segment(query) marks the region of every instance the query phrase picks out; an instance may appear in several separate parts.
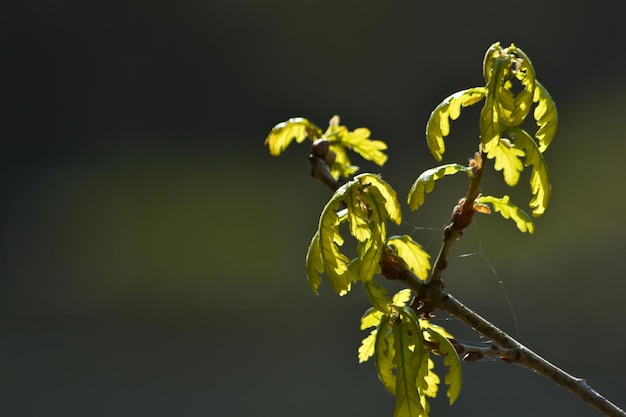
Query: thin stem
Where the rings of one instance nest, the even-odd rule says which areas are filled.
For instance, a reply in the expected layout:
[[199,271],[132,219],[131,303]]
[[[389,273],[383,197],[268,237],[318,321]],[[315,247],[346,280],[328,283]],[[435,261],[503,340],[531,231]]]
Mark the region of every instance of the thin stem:
[[450,249],[455,241],[461,237],[464,229],[470,225],[475,212],[474,207],[474,202],[480,193],[480,183],[485,166],[486,159],[481,147],[472,161],[474,169],[470,177],[470,183],[465,197],[454,207],[452,215],[452,220],[450,224],[444,228],[444,236],[442,245],[433,266],[428,282],[435,282],[440,281],[443,270],[447,267],[447,257]]

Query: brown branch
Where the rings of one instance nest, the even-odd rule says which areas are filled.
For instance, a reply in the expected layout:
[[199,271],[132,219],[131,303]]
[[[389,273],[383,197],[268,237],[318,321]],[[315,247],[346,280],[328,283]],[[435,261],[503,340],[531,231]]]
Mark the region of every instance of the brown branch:
[[584,379],[575,377],[554,365],[519,342],[467,307],[450,295],[443,291],[436,291],[434,295],[438,300],[434,302],[439,308],[467,324],[492,341],[500,352],[502,360],[520,365],[533,370],[568,390],[607,416],[614,417],[626,417],[626,412],[608,400],[589,386]]
[[470,309],[444,290],[441,282],[423,282],[410,271],[402,271],[406,283],[417,293],[412,305],[419,312],[428,316],[435,309],[443,310],[453,317],[463,322],[490,340],[493,344],[487,348],[481,349],[457,343],[457,352],[462,351],[468,354],[462,357],[465,361],[478,360],[485,356],[490,357],[497,356],[505,362],[519,364],[540,374],[568,390],[607,416],[612,417],[626,417],[626,412],[608,400],[588,385],[584,379],[575,377],[562,370],[525,346],[481,316]]

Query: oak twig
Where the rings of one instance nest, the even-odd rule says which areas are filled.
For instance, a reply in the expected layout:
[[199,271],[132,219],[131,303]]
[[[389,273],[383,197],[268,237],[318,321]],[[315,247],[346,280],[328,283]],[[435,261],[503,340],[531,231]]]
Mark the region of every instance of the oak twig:
[[[588,385],[584,379],[575,377],[564,371],[531,350],[447,293],[441,275],[447,264],[447,256],[455,241],[462,237],[464,229],[470,225],[475,211],[473,205],[480,192],[479,187],[485,160],[482,150],[475,155],[474,166],[467,194],[454,208],[451,223],[444,228],[444,236],[441,248],[434,264],[431,275],[427,281],[420,280],[394,252],[388,248],[383,252],[380,262],[382,273],[386,278],[405,282],[416,294],[410,306],[427,319],[434,310],[442,310],[466,324],[491,341],[491,345],[481,346],[472,345],[453,340],[451,341],[462,359],[469,362],[487,358],[498,358],[508,363],[518,364],[536,372],[568,390],[604,414],[609,417],[626,417],[626,412],[608,400]],[[334,192],[342,185],[331,176],[328,161],[332,161],[333,155],[329,155],[328,145],[322,142],[316,142],[310,151],[309,156],[312,177],[324,184]]]

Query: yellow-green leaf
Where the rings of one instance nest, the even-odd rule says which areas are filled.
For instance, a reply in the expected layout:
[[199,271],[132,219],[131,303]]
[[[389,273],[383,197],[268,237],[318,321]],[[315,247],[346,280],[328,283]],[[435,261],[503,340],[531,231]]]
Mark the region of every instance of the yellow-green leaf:
[[396,395],[396,376],[393,371],[395,367],[394,362],[395,351],[394,346],[394,335],[390,326],[390,316],[385,314],[381,319],[376,336],[374,356],[377,371],[380,380],[387,390],[394,395]]
[[384,198],[377,188],[369,186],[370,187],[363,187],[360,197],[369,209],[368,225],[370,232],[369,239],[358,243],[357,248],[357,252],[359,256],[358,273],[357,279],[365,282],[371,279],[374,275],[380,271],[380,261],[384,248],[384,240],[386,237],[386,229],[387,225],[386,220],[387,215],[384,204]]
[[[422,363],[419,369],[418,377],[417,381],[418,385],[418,389],[422,395],[425,395],[435,399],[438,392],[438,386],[440,382],[440,378],[434,371],[434,363],[427,353],[422,356]],[[423,401],[424,407],[428,413],[428,402]]]
[[466,107],[474,104],[484,98],[487,90],[483,87],[477,87],[458,92],[446,98],[434,109],[429,118],[426,129],[427,143],[431,153],[437,161],[441,161],[445,148],[444,138],[450,133],[450,120],[455,120],[460,116],[461,107]]
[[457,164],[446,164],[441,166],[424,171],[417,179],[412,186],[409,192],[408,199],[408,203],[411,209],[415,210],[423,204],[425,199],[425,194],[430,192],[434,189],[435,181],[445,176],[455,174],[461,171],[471,173],[471,168]]
[[322,132],[321,129],[306,119],[299,117],[296,118],[292,118],[273,127],[270,133],[266,138],[265,143],[269,148],[271,154],[276,156],[284,151],[294,139],[299,143],[303,142],[308,136],[312,141],[322,136]]
[[392,304],[396,306],[401,307],[405,306],[407,302],[408,302],[412,295],[412,291],[409,289],[405,289],[398,291],[392,298]]
[[451,334],[446,330],[442,327],[438,325],[436,325],[425,319],[420,319],[419,322],[420,328],[425,329],[430,329],[438,333],[443,337],[447,338],[452,339],[454,338],[452,334]]
[[475,204],[489,204],[506,219],[511,219],[515,222],[518,229],[522,232],[534,233],[534,225],[530,217],[522,210],[510,202],[510,197],[506,195],[501,198],[498,198],[490,196],[480,196],[475,200]]
[[348,223],[350,232],[360,243],[370,239],[372,234],[369,222],[369,216],[368,209],[363,200],[361,194],[363,189],[355,184],[346,190],[345,203],[348,210]]
[[374,354],[376,338],[377,333],[378,329],[373,329],[367,337],[362,340],[362,343],[358,350],[358,355],[359,363],[365,362]]
[[392,299],[387,296],[387,291],[384,287],[379,284],[374,280],[370,280],[363,283],[366,294],[369,300],[372,307],[381,312],[388,314],[390,311],[389,305],[392,304]]
[[487,93],[485,103],[481,111],[479,123],[479,128],[484,152],[489,152],[493,147],[497,146],[501,135],[505,127],[504,120],[501,120],[502,112],[500,99],[505,96],[500,92],[504,87],[504,78],[506,74],[506,60],[500,58],[491,60],[491,67],[488,74]]
[[461,390],[462,382],[461,364],[460,359],[454,347],[448,339],[437,332],[429,328],[425,329],[433,339],[434,341],[438,343],[438,349],[444,357],[444,364],[449,368],[444,380],[448,386],[447,395],[451,404],[455,402],[459,395]]
[[332,144],[329,147],[330,150],[335,153],[335,160],[333,164],[330,168],[331,174],[335,180],[339,179],[340,177],[347,178],[349,177],[359,170],[359,167],[352,165],[350,160],[344,147],[340,145],[330,143]]
[[364,330],[368,328],[378,326],[381,320],[383,313],[371,306],[364,314],[361,319],[360,330]]
[[530,186],[533,197],[529,204],[532,210],[532,215],[537,217],[543,214],[547,208],[551,192],[551,186],[547,166],[537,144],[527,132],[517,127],[513,132],[516,146],[524,151],[526,156],[524,164],[527,166],[532,165],[532,170],[530,178]]
[[537,125],[539,128],[535,134],[535,136],[539,143],[538,150],[542,153],[546,150],[554,137],[557,129],[558,119],[558,115],[555,103],[543,85],[536,81],[533,100],[537,104],[533,115]]
[[420,343],[417,347],[412,334],[420,334],[419,330],[415,332],[415,328],[413,320],[408,316],[403,316],[401,321],[397,321],[393,324],[394,346],[395,353],[393,362],[396,368],[396,405],[394,411],[394,417],[415,417],[423,415],[424,410],[417,387],[417,379],[419,370],[419,366],[422,362],[423,349]]
[[522,161],[520,158],[524,156],[524,151],[517,148],[506,139],[502,139],[498,141],[497,145],[490,148],[487,152],[487,158],[495,160],[494,165],[494,169],[498,171],[502,171],[505,182],[510,186],[515,186],[518,182],[524,166]]
[[384,199],[383,203],[386,210],[386,216],[390,218],[395,224],[400,224],[402,220],[401,210],[396,191],[386,182],[376,175],[372,174],[362,174],[355,177],[359,179],[362,184],[369,184],[376,187]]
[[387,161],[387,155],[382,151],[388,148],[384,141],[369,139],[370,131],[366,128],[358,128],[353,131],[345,133],[339,137],[340,143],[347,147],[351,148],[365,159],[369,160],[381,166]]
[[387,245],[394,247],[399,257],[403,259],[415,275],[422,280],[426,280],[428,277],[428,273],[431,269],[430,256],[423,248],[408,235],[402,236],[393,236],[387,240]]
[[535,72],[529,57],[520,49],[513,44],[504,50],[508,61],[508,66],[507,77],[515,78],[520,82],[522,89],[515,95],[512,90],[513,84],[509,79],[504,83],[504,87],[499,93],[509,95],[512,99],[512,106],[506,118],[506,123],[508,127],[518,126],[523,122],[529,113],[532,107],[535,87]]
[[345,196],[346,192],[349,187],[354,185],[354,182],[349,182],[338,189],[324,208],[321,215],[318,228],[321,256],[324,266],[324,270],[334,290],[340,295],[344,295],[350,290],[353,277],[348,267],[350,260],[338,249],[343,245],[344,240],[339,231],[339,225],[347,219],[347,215],[340,216],[337,211]]
[[306,268],[309,285],[312,291],[316,294],[318,294],[319,285],[321,284],[321,276],[320,274],[324,272],[324,267],[319,240],[319,234],[317,231],[313,237],[308,249],[306,257]]

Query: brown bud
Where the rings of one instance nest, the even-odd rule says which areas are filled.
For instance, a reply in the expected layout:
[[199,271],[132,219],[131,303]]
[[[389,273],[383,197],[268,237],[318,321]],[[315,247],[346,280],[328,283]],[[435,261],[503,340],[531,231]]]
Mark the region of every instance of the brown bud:
[[334,163],[336,158],[336,154],[330,149],[330,140],[322,138],[315,141],[313,143],[310,150],[310,154],[314,156],[318,157],[324,160],[330,168]]

